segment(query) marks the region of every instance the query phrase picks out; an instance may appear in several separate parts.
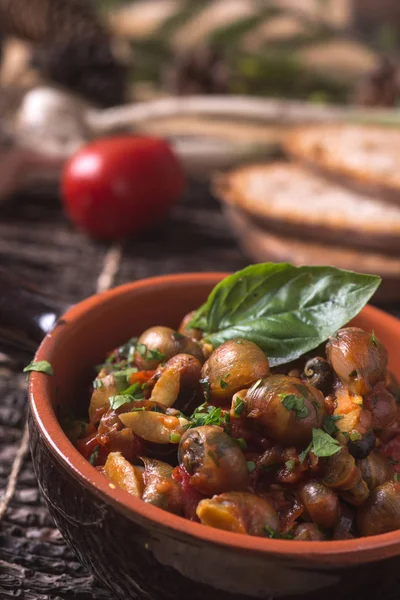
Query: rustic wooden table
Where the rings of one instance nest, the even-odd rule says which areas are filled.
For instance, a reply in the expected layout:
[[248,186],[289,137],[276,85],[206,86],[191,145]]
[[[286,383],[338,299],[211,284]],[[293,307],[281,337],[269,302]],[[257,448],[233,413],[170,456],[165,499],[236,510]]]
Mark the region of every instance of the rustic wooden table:
[[[24,428],[26,417],[26,390],[24,377],[3,360],[0,368],[0,598],[22,598],[28,600],[113,600],[109,593],[95,583],[64,543],[40,497],[33,472]],[[75,302],[95,292],[98,286],[106,283],[98,278],[116,257],[107,246],[92,242],[72,229],[65,220],[55,193],[49,191],[21,195],[0,206],[0,264],[35,281],[51,294],[58,294],[65,302]],[[125,242],[114,278],[110,272],[114,285],[152,275],[188,271],[235,270],[244,266],[247,262],[238,248],[216,202],[208,193],[206,183],[191,186],[183,202],[175,208],[169,220],[151,234]]]
[[[216,201],[209,195],[207,185],[192,184],[182,203],[176,207],[168,221],[148,235],[125,242],[120,256],[104,245],[92,242],[72,229],[64,219],[55,191],[38,192],[19,196],[0,206],[0,264],[35,281],[46,291],[58,295],[66,302],[75,302],[94,293],[99,286],[120,284],[124,282],[158,274],[189,271],[234,270],[242,268],[248,261],[241,253]],[[114,600],[108,592],[97,585],[64,543],[39,495],[31,463],[25,426],[27,406],[25,379],[8,361],[0,360],[0,599],[19,598],[26,600]]]

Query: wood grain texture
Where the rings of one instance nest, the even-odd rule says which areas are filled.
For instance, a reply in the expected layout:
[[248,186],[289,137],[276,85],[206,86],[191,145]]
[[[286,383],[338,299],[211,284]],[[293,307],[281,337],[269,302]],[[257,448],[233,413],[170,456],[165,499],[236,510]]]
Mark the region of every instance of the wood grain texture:
[[[30,458],[24,460],[18,479],[16,491],[0,525],[0,599],[21,598],[25,600],[113,600],[108,591],[103,590],[83,568],[61,538],[38,492]],[[54,190],[37,190],[27,195],[21,195],[0,206],[0,264],[19,274],[35,280],[44,290],[57,295],[65,302],[75,302],[95,292],[96,284],[108,247],[91,241],[72,229],[64,218]],[[125,243],[121,265],[116,283],[164,273],[191,271],[234,270],[243,267],[246,263],[215,200],[209,196],[206,185],[197,184],[191,187],[182,203],[175,208],[168,221],[156,231]],[[4,492],[15,456],[20,443],[26,417],[26,390],[24,377],[14,371],[8,362],[0,363],[0,498]]]

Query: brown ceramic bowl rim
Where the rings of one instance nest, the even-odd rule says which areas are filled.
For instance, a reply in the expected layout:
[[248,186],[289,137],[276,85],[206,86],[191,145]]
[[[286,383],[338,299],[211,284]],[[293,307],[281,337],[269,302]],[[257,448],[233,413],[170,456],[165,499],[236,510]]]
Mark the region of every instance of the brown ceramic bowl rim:
[[[200,541],[226,546],[234,549],[266,555],[278,555],[292,559],[300,558],[321,564],[360,563],[391,557],[400,553],[400,530],[376,536],[338,541],[295,541],[263,538],[228,532],[205,526],[188,520],[146,503],[122,490],[110,487],[105,477],[94,468],[78,451],[69,440],[61,428],[51,404],[50,395],[49,377],[42,373],[32,372],[30,377],[29,392],[30,405],[33,417],[48,446],[61,463],[83,486],[88,487],[97,495],[125,515],[132,518],[132,512],[141,523],[149,522],[163,528],[167,527],[177,532],[191,536]],[[63,317],[63,321],[72,322],[83,317],[96,306],[127,292],[132,293],[140,289],[153,286],[157,287],[186,282],[214,284],[228,273],[208,272],[169,275],[144,279],[123,285],[106,292],[92,296],[69,309]],[[38,349],[35,360],[45,360],[50,357],[57,339],[63,335],[64,327],[56,327],[51,334],[47,335]],[[372,306],[366,306],[363,311],[372,319],[386,322],[394,328],[399,328],[399,320]]]

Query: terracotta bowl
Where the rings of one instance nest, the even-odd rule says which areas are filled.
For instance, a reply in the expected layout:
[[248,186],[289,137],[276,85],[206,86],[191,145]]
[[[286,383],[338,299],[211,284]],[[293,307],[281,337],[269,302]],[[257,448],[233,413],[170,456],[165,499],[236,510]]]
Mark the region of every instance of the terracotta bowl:
[[[40,488],[57,525],[67,541],[87,568],[113,592],[113,598],[150,600],[205,599],[226,600],[288,598],[321,599],[398,598],[395,588],[400,562],[396,557],[400,551],[400,531],[369,538],[330,542],[308,542],[264,539],[225,532],[188,521],[145,503],[110,485],[78,452],[66,437],[59,423],[58,415],[86,411],[89,397],[88,385],[93,377],[93,366],[102,361],[106,352],[152,325],[161,324],[176,327],[184,314],[202,303],[223,274],[210,273],[166,276],[134,282],[85,300],[68,311],[43,341],[36,355],[36,360],[47,360],[53,365],[54,377],[32,372],[29,385],[31,446],[34,465]],[[376,333],[389,350],[390,368],[400,375],[400,322],[375,308],[366,307],[354,322]]]

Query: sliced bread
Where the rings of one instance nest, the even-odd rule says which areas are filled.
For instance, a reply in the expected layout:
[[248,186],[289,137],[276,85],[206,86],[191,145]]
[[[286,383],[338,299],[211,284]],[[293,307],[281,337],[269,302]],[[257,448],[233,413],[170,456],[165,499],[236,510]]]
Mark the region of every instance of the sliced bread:
[[354,246],[400,254],[400,207],[382,202],[328,181],[321,176],[298,164],[279,162],[261,165],[249,165],[219,176],[214,181],[214,192],[226,204],[242,211],[255,221],[267,226],[269,230],[301,238],[312,239],[350,247]]
[[284,144],[289,154],[301,161],[318,169],[351,187],[357,190],[376,195],[381,198],[400,203],[400,131],[394,128],[360,125],[336,124],[319,126],[304,126],[296,128],[285,137]]
[[255,262],[273,261],[280,262],[289,262],[298,266],[303,265],[330,265],[349,270],[380,275],[383,279],[382,283],[374,297],[374,300],[390,302],[398,301],[400,297],[400,257],[392,257],[382,254],[354,249],[346,247],[337,247],[321,243],[309,242],[297,238],[285,237],[272,233],[256,225],[241,211],[228,207],[225,212],[231,224],[238,237],[240,245],[246,255]]

